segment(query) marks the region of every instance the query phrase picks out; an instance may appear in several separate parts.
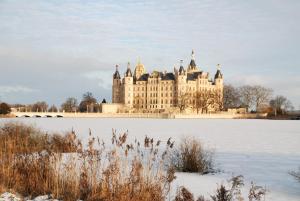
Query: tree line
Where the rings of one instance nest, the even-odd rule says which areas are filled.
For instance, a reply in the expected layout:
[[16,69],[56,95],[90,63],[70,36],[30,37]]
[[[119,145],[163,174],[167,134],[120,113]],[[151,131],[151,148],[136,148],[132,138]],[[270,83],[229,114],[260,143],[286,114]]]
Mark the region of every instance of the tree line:
[[[245,108],[250,112],[266,112],[270,114],[277,115],[284,114],[288,111],[293,110],[294,108],[290,100],[286,97],[282,95],[273,95],[273,90],[269,88],[259,85],[245,85],[237,87],[230,84],[225,84],[222,95],[217,91],[206,90],[192,94],[187,93],[180,95],[175,105],[181,112],[190,107],[194,109],[198,113],[207,113],[210,108],[214,108],[215,111],[225,111],[231,108]],[[20,104],[15,104],[10,106],[6,103],[0,103],[0,114],[6,114],[10,113],[11,107],[17,109],[21,112],[100,112],[100,105],[91,92],[84,93],[80,102],[76,98],[72,97],[67,98],[59,107],[52,105],[49,106],[45,101],[39,101],[35,103],[26,105]],[[107,103],[104,98],[101,103]]]
[[[22,104],[15,104],[10,106],[17,109],[21,112],[100,112],[100,105],[97,100],[93,95],[91,92],[87,92],[85,93],[84,93],[80,102],[75,98],[73,97],[69,97],[62,103],[60,107],[53,105],[48,106],[47,102],[43,101],[39,101],[35,103],[26,105]],[[104,100],[103,98],[102,103],[106,103],[106,102],[105,98]]]
[[223,90],[224,99],[223,97],[224,105],[224,110],[229,108],[244,107],[249,111],[256,112],[266,112],[270,114],[274,114],[275,116],[278,114],[285,114],[286,111],[295,110],[290,100],[282,95],[273,95],[273,90],[260,85],[246,85],[238,87],[229,84],[224,86],[224,92]]

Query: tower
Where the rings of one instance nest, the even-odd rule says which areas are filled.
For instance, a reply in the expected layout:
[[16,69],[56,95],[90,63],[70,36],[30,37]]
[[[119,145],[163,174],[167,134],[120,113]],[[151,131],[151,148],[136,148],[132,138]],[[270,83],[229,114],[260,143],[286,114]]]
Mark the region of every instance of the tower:
[[214,82],[217,87],[222,87],[223,89],[223,74],[221,73],[220,66],[222,65],[218,64],[217,65],[217,70],[214,78]]
[[133,106],[133,96],[134,98],[133,90],[134,86],[133,85],[133,78],[132,73],[130,68],[130,64],[128,61],[127,67],[126,74],[125,72],[125,77],[123,79],[123,84],[124,98],[124,102],[126,106],[131,107]]
[[177,79],[177,86],[176,86],[178,94],[178,98],[184,94],[185,94],[186,88],[187,73],[183,66],[183,60],[180,60],[180,66]]
[[121,85],[122,87],[121,79],[118,69],[118,65],[116,65],[116,70],[114,74],[113,73],[113,78],[112,95],[112,103],[120,103],[121,101]]

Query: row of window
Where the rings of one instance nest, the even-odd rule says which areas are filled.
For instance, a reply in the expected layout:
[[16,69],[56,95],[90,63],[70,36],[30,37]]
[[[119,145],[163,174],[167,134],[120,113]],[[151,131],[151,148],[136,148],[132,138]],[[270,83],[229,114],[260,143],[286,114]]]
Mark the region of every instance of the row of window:
[[[166,100],[161,100],[161,103],[160,104],[171,104],[176,103],[175,99],[174,102],[171,98],[171,100],[164,99]],[[138,101],[140,100],[135,100],[134,99],[133,104],[144,104],[144,101],[142,100]],[[153,101],[152,98],[149,102],[149,104],[159,104],[159,102],[159,101],[155,99]],[[146,103],[147,105],[147,100]]]

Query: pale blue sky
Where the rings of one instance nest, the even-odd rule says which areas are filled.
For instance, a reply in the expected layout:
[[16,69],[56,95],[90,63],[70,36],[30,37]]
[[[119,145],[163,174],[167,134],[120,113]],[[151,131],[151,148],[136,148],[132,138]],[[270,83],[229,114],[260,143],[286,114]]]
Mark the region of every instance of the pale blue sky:
[[281,94],[290,98],[296,108],[300,108],[300,1],[262,0],[242,1],[238,0],[224,1],[202,1],[198,0],[182,1],[150,1],[144,2],[132,0],[128,1],[66,1],[60,0],[44,1],[0,0],[0,100],[12,103],[29,103],[40,100],[59,105],[66,97],[73,96],[80,98],[84,92],[91,91],[98,99],[111,98],[111,76],[117,63],[121,65],[120,70],[124,71],[129,60],[135,66],[139,56],[149,72],[155,69],[172,71],[174,64],[178,66],[180,58],[184,60],[185,66],[189,62],[191,50],[194,49],[196,54],[196,63],[204,70],[214,75],[217,63],[221,64],[226,83],[231,83],[236,85],[247,84],[260,84],[274,89],[275,94]]

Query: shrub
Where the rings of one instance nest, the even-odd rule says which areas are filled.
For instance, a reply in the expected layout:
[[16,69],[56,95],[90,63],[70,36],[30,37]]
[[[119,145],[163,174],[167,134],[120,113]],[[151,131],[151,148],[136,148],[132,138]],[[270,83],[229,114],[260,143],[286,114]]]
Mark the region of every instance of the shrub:
[[0,104],[0,116],[1,114],[4,115],[9,114],[11,111],[10,107],[6,102],[5,104],[4,102]]
[[172,157],[172,165],[174,165],[177,170],[177,171],[188,172],[197,172],[202,174],[206,174],[214,171],[213,168],[213,152],[210,150],[205,150],[201,141],[194,138],[188,137],[184,137],[181,142],[177,148],[175,148]]

